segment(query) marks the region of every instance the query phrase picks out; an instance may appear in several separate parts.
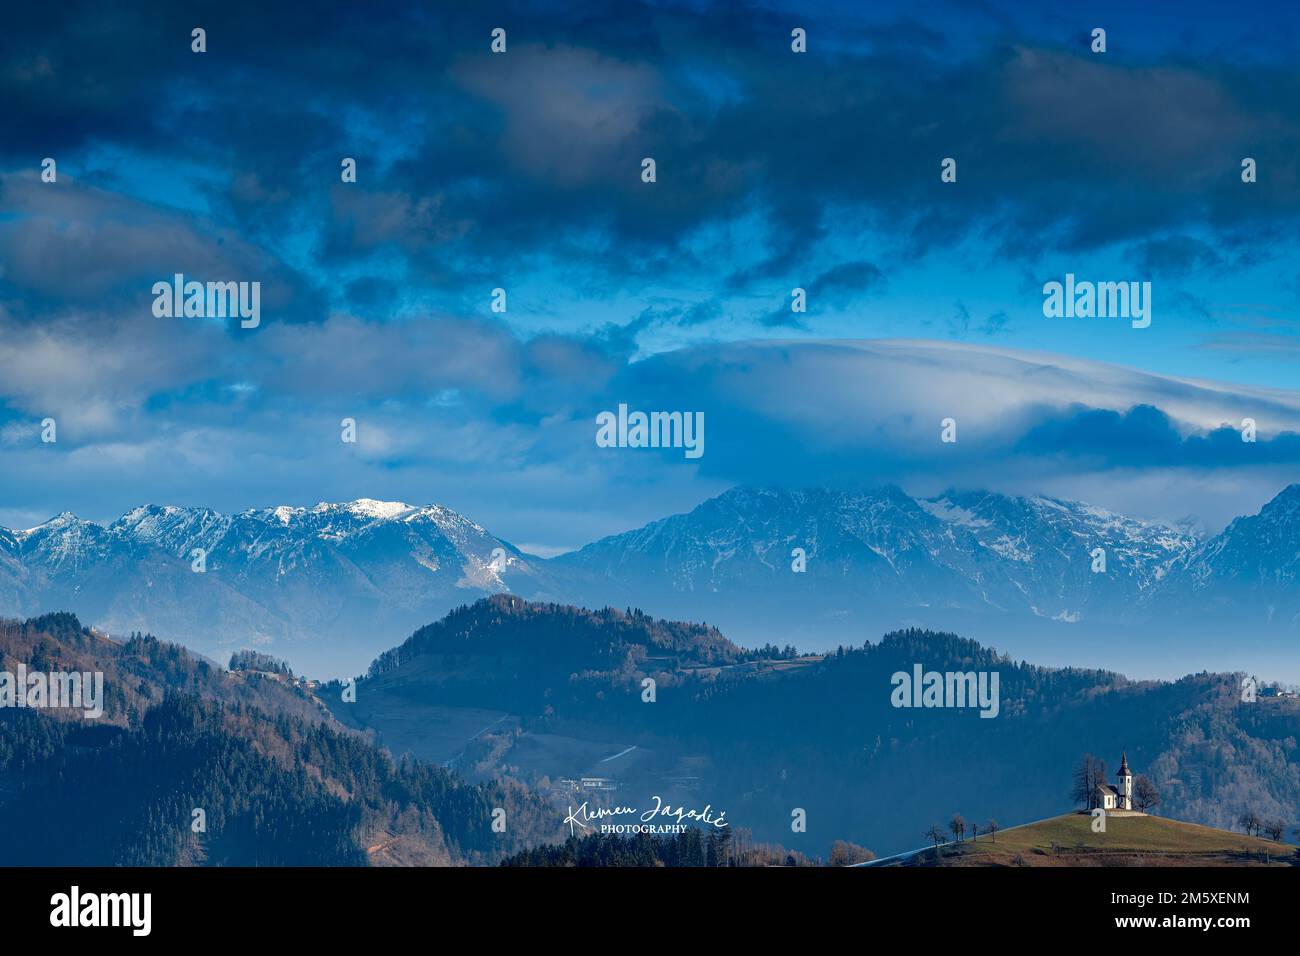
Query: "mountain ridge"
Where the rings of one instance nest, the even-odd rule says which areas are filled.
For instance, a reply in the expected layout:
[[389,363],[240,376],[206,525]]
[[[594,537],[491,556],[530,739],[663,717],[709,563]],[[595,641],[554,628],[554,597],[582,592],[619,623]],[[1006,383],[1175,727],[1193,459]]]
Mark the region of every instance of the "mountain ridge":
[[[1250,625],[1268,637],[1258,656],[1300,625],[1300,487],[1293,483],[1253,515],[1239,517],[1212,537],[1065,499],[957,490],[916,498],[894,484],[866,490],[737,486],[699,505],[549,559],[528,554],[449,507],[372,499],[250,509],[227,515],[208,508],[144,504],[103,525],[65,511],[29,529],[0,529],[0,613],[27,615],[70,607],[108,631],[158,630],[218,658],[238,646],[269,647],[303,666],[356,670],[408,633],[475,597],[499,592],[584,606],[641,607],[662,617],[711,621],[751,645],[769,642],[819,650],[902,626],[938,627],[992,638],[1005,633],[1066,662],[1074,643],[1100,654],[1143,652],[1135,635]],[[1205,660],[1205,667],[1254,666],[1256,661]],[[795,572],[796,548],[803,551],[804,570]],[[1098,548],[1105,568],[1094,573]]]

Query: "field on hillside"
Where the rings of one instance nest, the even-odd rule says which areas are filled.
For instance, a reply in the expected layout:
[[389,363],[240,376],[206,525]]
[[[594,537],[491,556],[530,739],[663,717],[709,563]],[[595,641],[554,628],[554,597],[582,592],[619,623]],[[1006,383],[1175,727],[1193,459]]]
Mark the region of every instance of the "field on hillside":
[[1093,833],[1089,814],[1071,813],[996,833],[996,839],[982,834],[977,841],[942,846],[937,855],[932,851],[917,856],[913,865],[972,866],[1039,866],[1296,865],[1298,847],[1257,837],[1154,816],[1108,818],[1105,833]]

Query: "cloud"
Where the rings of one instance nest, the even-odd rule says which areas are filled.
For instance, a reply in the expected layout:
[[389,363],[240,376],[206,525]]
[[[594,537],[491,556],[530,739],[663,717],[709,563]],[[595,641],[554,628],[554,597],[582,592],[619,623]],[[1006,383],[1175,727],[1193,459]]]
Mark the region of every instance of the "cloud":
[[262,285],[262,309],[269,322],[318,320],[324,317],[324,298],[310,280],[272,254],[227,229],[213,228],[192,215],[83,184],[63,171],[56,183],[42,183],[35,172],[0,174],[0,199],[7,214],[0,221],[0,290],[14,318],[43,322],[52,310],[116,305],[127,322],[133,315],[151,315],[154,281],[169,281],[176,272],[201,281],[259,281]]
[[[1116,506],[1140,476],[1166,475],[1167,492],[1147,499],[1187,512],[1230,507],[1234,488],[1248,498],[1283,485],[1299,454],[1300,394],[1160,376],[1080,359],[997,348],[918,341],[758,342],[698,346],[634,361],[581,338],[545,335],[523,343],[498,324],[449,318],[378,325],[338,315],[323,324],[273,327],[230,352],[225,366],[205,364],[205,345],[225,340],[219,330],[192,330],[181,352],[141,337],[97,342],[80,352],[19,338],[0,359],[2,371],[31,367],[1,415],[0,494],[16,512],[75,510],[106,519],[143,500],[234,508],[362,496],[444,501],[507,537],[567,547],[680,509],[734,484],[899,484],[921,492],[953,485],[1050,493],[1066,487],[1104,505]],[[678,449],[607,449],[594,444],[596,415],[621,403],[643,410],[703,411],[706,422],[705,457],[687,461]],[[40,445],[33,423],[47,403],[71,418],[58,446]],[[1248,415],[1258,421],[1259,442],[1244,445],[1235,429]],[[340,419],[355,417],[362,440],[351,446],[340,441]],[[130,361],[157,362],[165,381],[133,373]],[[957,443],[940,441],[941,422],[949,416],[957,421]],[[82,392],[65,392],[80,376],[87,382]]]
[[[980,347],[905,341],[826,343],[749,343],[700,348],[662,355],[630,366],[612,388],[634,407],[702,409],[707,415],[710,448],[700,465],[703,475],[736,483],[802,484],[922,480],[928,484],[1004,483],[1032,474],[1044,483],[1072,475],[1125,468],[1210,469],[1261,469],[1295,461],[1300,423],[1300,398],[1295,393],[1232,387],[1161,376],[1085,360]],[[1245,416],[1258,421],[1259,441],[1243,444],[1237,430]],[[940,440],[941,422],[948,417],[957,421],[958,442],[947,445]]]
[[1062,414],[1055,414],[1031,428],[1015,446],[1019,453],[1089,462],[1092,467],[1174,467],[1193,468],[1256,467],[1300,463],[1300,433],[1285,431],[1252,443],[1244,442],[1240,423],[1223,425],[1197,433],[1186,434],[1168,415],[1151,405],[1141,404],[1122,411],[1076,407]]
[[471,94],[499,109],[504,128],[496,146],[504,162],[562,191],[589,184],[629,193],[639,185],[643,130],[660,113],[670,109],[658,70],[646,62],[629,62],[588,49],[564,45],[519,44],[504,57],[466,56],[452,67],[450,76]]
[[875,290],[884,282],[884,274],[878,266],[868,261],[853,261],[838,264],[821,274],[812,284],[810,292],[820,304],[840,305],[860,299],[863,293]]
[[1179,277],[1194,270],[1217,271],[1224,265],[1222,254],[1208,242],[1188,236],[1170,236],[1140,243],[1137,250],[1141,270],[1143,275]]
[[[1210,274],[1225,285],[1260,263],[1291,260],[1300,205],[1300,82],[1288,57],[1296,16],[1280,11],[1265,32],[1226,12],[1170,38],[1115,10],[1112,54],[1090,56],[1071,17],[1004,3],[941,6],[942,30],[898,7],[644,3],[503,7],[510,52],[489,52],[490,17],[472,6],[377,3],[322,5],[312,13],[243,1],[204,6],[210,53],[190,53],[191,12],[69,3],[56,21],[34,8],[15,8],[0,39],[0,101],[7,103],[0,166],[0,492],[21,509],[115,509],[144,495],[227,507],[348,495],[442,498],[524,540],[569,545],[685,504],[733,482],[911,481],[1068,486],[1117,497],[1139,472],[1153,502],[1164,479],[1213,502],[1263,485],[1290,464],[1300,420],[1294,393],[1159,376],[1063,356],[913,342],[710,343],[708,338],[814,326],[824,305],[842,312],[878,296],[899,324],[934,315],[952,337],[991,341],[1024,322],[1005,289],[1049,256],[1114,258],[1168,280]],[[665,454],[608,454],[591,440],[594,414],[619,402],[707,411],[709,451],[697,465]],[[179,271],[193,278],[260,280],[264,323],[255,333],[150,315],[151,283]],[[1268,315],[1248,330],[1218,328],[1196,357],[1294,359],[1285,314]],[[1158,294],[1179,316],[1219,322],[1219,306],[1170,282]],[[933,291],[938,268],[998,271],[1008,285]],[[475,318],[464,307],[498,285],[511,289],[508,316]],[[59,447],[28,446],[45,414],[61,421]],[[810,53],[792,55],[787,41],[793,12],[809,27]],[[357,416],[366,440],[343,449],[336,434],[341,416]],[[1257,419],[1261,441],[1239,448],[1223,427]],[[1248,60],[1223,51],[1243,31],[1255,35]],[[59,183],[38,183],[36,163],[57,156]],[[809,314],[789,312],[789,289],[809,288]],[[959,420],[956,446],[937,441],[942,418]],[[1257,158],[1260,181],[1240,183],[1240,159]],[[358,182],[339,181],[342,156],[358,158]],[[939,160],[958,159],[958,182],[939,182]],[[642,157],[658,160],[658,183],[640,182]],[[650,338],[683,349],[647,357],[641,344]]]
[[[140,277],[180,260],[190,268],[257,272],[285,321],[319,321],[341,309],[379,319],[415,308],[454,308],[472,290],[539,277],[585,299],[667,293],[693,306],[659,324],[610,315],[634,348],[638,331],[710,328],[725,314],[735,327],[804,328],[790,312],[754,307],[778,286],[806,285],[820,302],[848,307],[926,254],[969,242],[987,263],[1036,264],[1047,251],[1085,254],[1120,246],[1156,275],[1183,276],[1287,255],[1300,209],[1300,86],[1286,62],[1236,63],[1217,42],[1244,29],[1226,14],[1195,37],[1194,58],[1127,24],[1124,46],[1103,58],[1087,54],[1076,23],[1005,4],[942,5],[943,30],[916,21],[904,7],[799,9],[813,39],[808,55],[788,51],[791,7],[674,3],[586,4],[564,11],[508,4],[509,53],[492,55],[482,12],[384,1],[369,5],[324,4],[310,16],[243,2],[205,8],[210,53],[189,52],[190,19],[180,10],[106,18],[94,4],[73,3],[59,23],[21,11],[7,25],[0,95],[12,110],[0,161],[30,171],[37,157],[56,153],[68,187],[7,195],[26,209],[0,238],[11,292],[56,307],[133,290]],[[1243,192],[1238,163],[1248,153],[1260,161],[1261,179]],[[938,161],[957,158],[959,182],[939,184]],[[358,158],[358,182],[339,182],[341,156]],[[642,157],[658,160],[658,183],[640,182]],[[969,330],[992,336],[1006,323],[992,317]],[[1259,49],[1281,43],[1283,16]],[[152,197],[138,209],[110,197]],[[718,292],[716,302],[700,301],[702,282]]]
[[338,314],[319,325],[273,325],[246,346],[246,375],[255,377],[262,391],[313,401],[366,399],[396,401],[429,395],[447,389],[471,389],[500,401],[516,395],[520,383],[521,350],[519,342],[500,324],[442,316],[422,317],[416,320],[373,323]]

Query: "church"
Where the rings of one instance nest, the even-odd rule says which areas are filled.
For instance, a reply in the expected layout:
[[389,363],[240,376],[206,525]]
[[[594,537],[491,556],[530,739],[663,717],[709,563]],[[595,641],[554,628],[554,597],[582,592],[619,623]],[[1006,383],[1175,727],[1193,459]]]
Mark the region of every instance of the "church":
[[1133,803],[1133,775],[1127,763],[1126,752],[1122,757],[1121,764],[1117,774],[1117,786],[1113,786],[1101,781],[1097,786],[1098,796],[1097,805],[1106,811],[1127,811],[1136,812]]

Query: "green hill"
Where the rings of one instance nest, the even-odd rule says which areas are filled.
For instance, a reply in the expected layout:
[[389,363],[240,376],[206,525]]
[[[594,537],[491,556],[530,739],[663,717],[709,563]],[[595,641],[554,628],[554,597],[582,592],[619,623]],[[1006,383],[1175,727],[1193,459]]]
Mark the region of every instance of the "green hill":
[[1271,840],[1155,816],[1108,817],[1104,833],[1093,833],[1091,815],[1071,813],[998,832],[995,839],[984,833],[975,841],[945,845],[912,858],[909,865],[972,866],[1052,866],[1297,865],[1297,846]]

